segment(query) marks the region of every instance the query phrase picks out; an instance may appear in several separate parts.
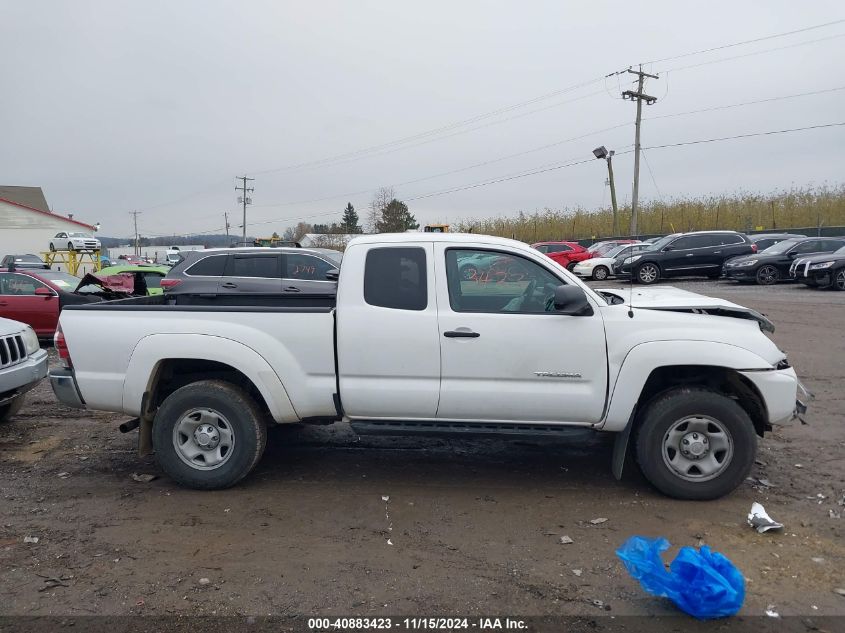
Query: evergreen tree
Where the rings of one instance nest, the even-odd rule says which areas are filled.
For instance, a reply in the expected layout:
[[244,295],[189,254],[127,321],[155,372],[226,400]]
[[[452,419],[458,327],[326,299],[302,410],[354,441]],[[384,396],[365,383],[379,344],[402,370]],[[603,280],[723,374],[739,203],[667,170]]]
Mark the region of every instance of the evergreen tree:
[[382,211],[381,218],[376,225],[376,232],[381,233],[392,232],[390,233],[404,232],[410,229],[417,229],[419,226],[414,217],[409,211],[407,205],[400,201],[394,198],[386,206]]
[[343,218],[340,226],[341,232],[351,234],[362,233],[362,229],[359,225],[359,217],[350,201],[344,210]]

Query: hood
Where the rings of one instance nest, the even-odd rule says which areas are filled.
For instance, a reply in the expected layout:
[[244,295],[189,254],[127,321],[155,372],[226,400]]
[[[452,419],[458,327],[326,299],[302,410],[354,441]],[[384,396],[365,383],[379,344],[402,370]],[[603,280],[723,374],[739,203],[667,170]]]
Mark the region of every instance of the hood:
[[803,264],[809,262],[810,264],[831,261],[845,260],[845,253],[830,252],[821,254],[810,255],[796,258],[796,262],[800,262]]
[[612,265],[615,260],[614,258],[602,257],[594,257],[580,261],[577,265],[582,266],[593,267],[597,265],[604,265],[608,266]]
[[633,287],[606,289],[597,290],[604,295],[609,294],[622,299],[625,304],[630,303],[633,308],[707,314],[717,316],[723,316],[747,319],[757,321],[762,331],[774,332],[775,328],[772,322],[762,314],[752,309],[744,307],[726,300],[710,297],[669,286],[663,286],[654,288],[641,288]]

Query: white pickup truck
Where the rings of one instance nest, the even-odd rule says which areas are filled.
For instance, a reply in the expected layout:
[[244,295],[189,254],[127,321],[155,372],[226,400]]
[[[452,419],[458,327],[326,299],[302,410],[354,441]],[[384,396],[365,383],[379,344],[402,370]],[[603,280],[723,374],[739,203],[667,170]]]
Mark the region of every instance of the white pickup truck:
[[594,291],[549,258],[519,242],[489,236],[430,233],[361,236],[346,249],[336,295],[293,304],[284,297],[257,305],[248,297],[205,298],[149,297],[64,308],[55,342],[65,366],[51,371],[52,388],[64,404],[137,416],[127,427],[140,426],[140,447],[151,446],[162,469],[183,485],[207,489],[231,486],[249,473],[265,450],[267,423],[323,423],[346,420],[360,433],[566,433],[574,428],[617,434],[612,467],[619,478],[629,448],[647,479],[665,494],[684,499],[712,499],[728,493],[745,479],[755,459],[757,437],[805,409],[796,396],[800,384],[784,353],[761,331],[774,329],[763,315],[732,303],[670,288]]

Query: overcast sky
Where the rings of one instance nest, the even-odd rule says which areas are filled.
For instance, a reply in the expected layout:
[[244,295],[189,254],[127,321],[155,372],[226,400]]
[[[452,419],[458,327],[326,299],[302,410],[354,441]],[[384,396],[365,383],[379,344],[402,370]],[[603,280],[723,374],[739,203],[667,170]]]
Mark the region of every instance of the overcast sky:
[[[222,230],[224,211],[237,213],[235,175],[255,176],[248,226],[250,234],[280,233],[295,221],[336,222],[348,200],[364,215],[374,188],[392,185],[421,223],[575,206],[593,208],[609,203],[605,165],[598,161],[428,198],[420,196],[591,157],[591,149],[602,144],[621,152],[614,163],[620,200],[630,200],[632,157],[635,105],[620,98],[633,76],[595,80],[630,65],[845,19],[842,1],[674,2],[494,2],[486,1],[366,2],[35,0],[0,0],[0,130],[0,185],[41,185],[53,210],[102,224],[102,235],[130,235],[130,210],[140,210],[139,225],[146,235]],[[826,93],[643,122],[643,147],[655,145],[845,121],[845,89],[845,70],[845,22],[791,35],[645,66],[661,78],[647,81],[646,91],[659,99],[643,113],[646,118],[822,90]],[[641,196],[647,198],[772,189],[843,181],[845,126],[742,140],[645,151],[654,180],[643,164]],[[493,116],[488,113],[533,101]]]

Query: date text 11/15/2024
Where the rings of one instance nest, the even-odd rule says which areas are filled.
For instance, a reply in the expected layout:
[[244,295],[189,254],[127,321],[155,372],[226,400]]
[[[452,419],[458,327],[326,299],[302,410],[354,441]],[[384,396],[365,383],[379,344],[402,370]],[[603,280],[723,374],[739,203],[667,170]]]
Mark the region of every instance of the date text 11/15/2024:
[[525,630],[527,626],[524,620],[513,618],[485,617],[466,618],[432,617],[408,617],[400,618],[378,617],[342,617],[338,618],[308,618],[308,629],[316,631],[360,630],[386,630],[390,629],[405,630],[443,630],[447,631],[456,630]]

